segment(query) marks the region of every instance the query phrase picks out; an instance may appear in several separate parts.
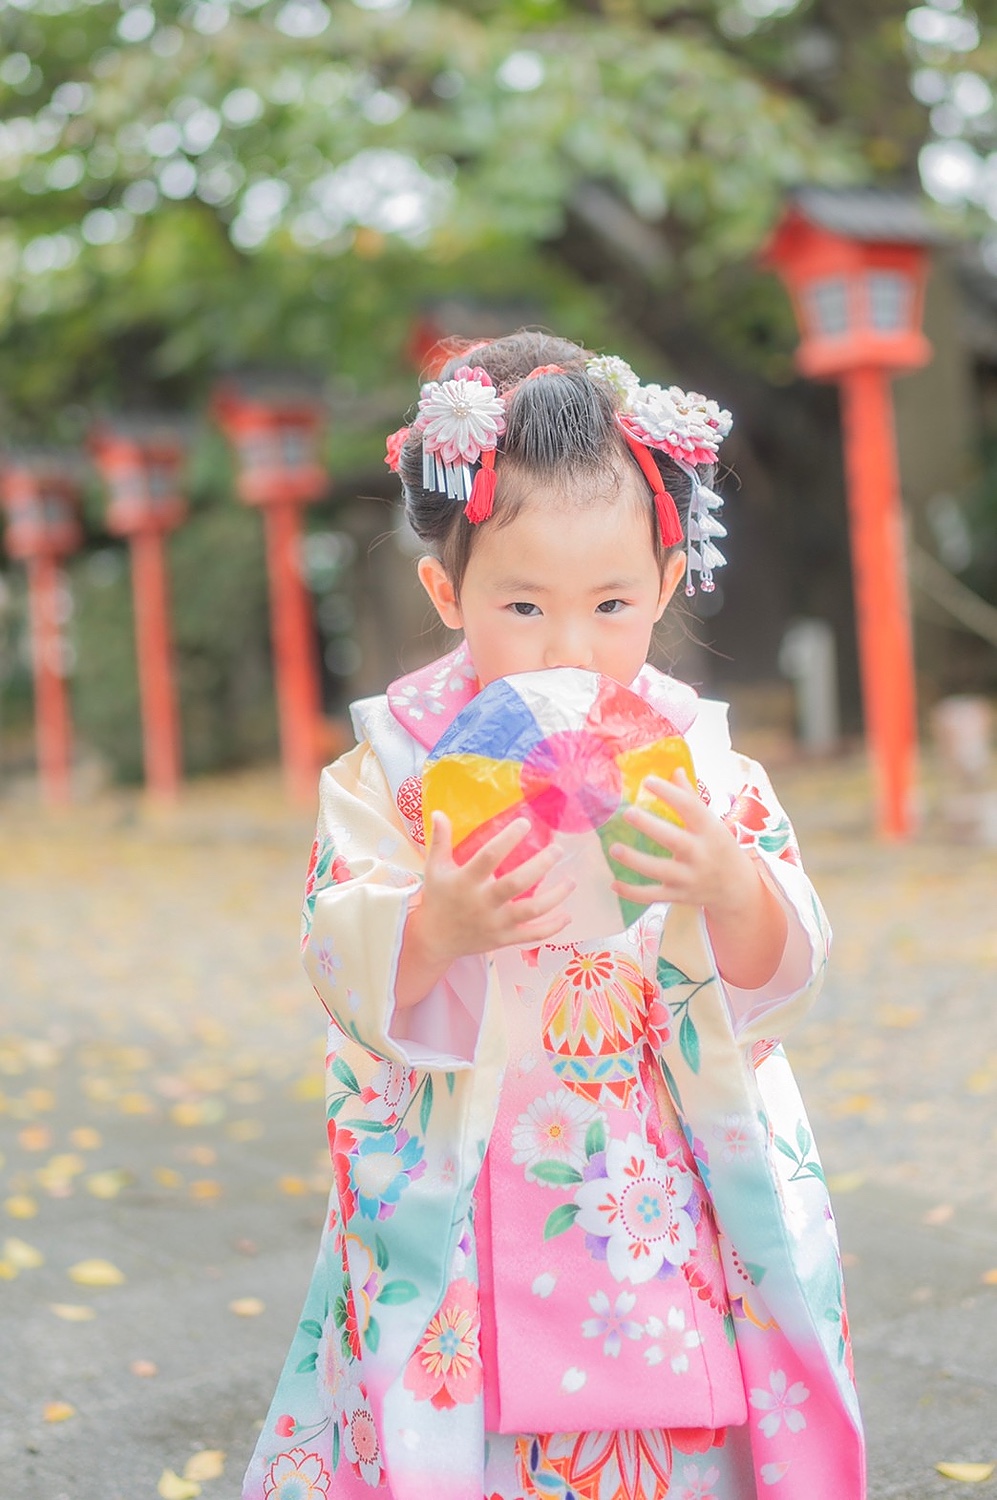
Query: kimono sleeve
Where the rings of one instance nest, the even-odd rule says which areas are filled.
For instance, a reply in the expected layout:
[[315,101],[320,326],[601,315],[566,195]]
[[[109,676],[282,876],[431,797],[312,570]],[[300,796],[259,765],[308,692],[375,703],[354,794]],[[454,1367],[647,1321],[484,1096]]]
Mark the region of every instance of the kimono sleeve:
[[735,754],[738,789],[723,820],[737,840],[759,863],[763,877],[779,900],[787,916],[787,940],[779,966],[767,984],[755,990],[741,989],[723,981],[738,1041],[747,1045],[782,1036],[809,1008],[820,992],[832,937],[824,910],[804,869],[793,828],[763,768],[756,762]]
[[362,744],[322,772],[319,791],[319,816],[306,887],[302,935],[302,962],[317,993],[339,1028],[376,1055],[413,1067],[459,1070],[473,1064],[488,985],[488,963],[484,957],[459,960],[424,1001],[395,1013],[395,980],[407,916],[421,894],[424,852],[404,833],[381,764],[368,744]]

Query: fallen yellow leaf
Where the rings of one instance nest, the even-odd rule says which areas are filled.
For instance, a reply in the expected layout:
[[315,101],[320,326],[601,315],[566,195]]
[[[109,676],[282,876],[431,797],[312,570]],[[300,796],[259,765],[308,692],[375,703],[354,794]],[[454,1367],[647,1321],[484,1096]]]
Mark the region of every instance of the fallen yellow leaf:
[[69,1403],[61,1401],[53,1401],[45,1404],[42,1414],[44,1422],[57,1423],[70,1419],[76,1415],[76,1408]]
[[866,1180],[866,1175],[862,1171],[854,1170],[829,1175],[827,1179],[827,1186],[830,1192],[840,1194],[854,1191],[863,1186]]
[[940,1462],[935,1465],[936,1470],[944,1477],[968,1483],[975,1483],[984,1481],[990,1478],[997,1467],[997,1462]]
[[260,1138],[264,1132],[264,1127],[260,1121],[253,1119],[242,1119],[231,1122],[226,1128],[226,1135],[235,1142],[248,1142]]
[[128,1115],[146,1115],[155,1112],[155,1105],[151,1099],[143,1093],[136,1091],[129,1091],[120,1096],[118,1103],[118,1107],[121,1112]]
[[265,1309],[265,1303],[258,1297],[243,1297],[229,1302],[229,1310],[241,1317],[252,1317],[260,1315]]
[[159,1185],[168,1188],[175,1188],[183,1185],[183,1176],[173,1168],[165,1167],[159,1167],[154,1170],[153,1176]]
[[186,1153],[187,1158],[199,1166],[211,1166],[217,1161],[217,1151],[214,1147],[204,1144],[196,1144],[188,1149]]
[[23,1149],[30,1151],[46,1150],[51,1144],[52,1134],[49,1127],[41,1125],[32,1125],[22,1128],[18,1133],[18,1139]]
[[78,1150],[91,1150],[98,1149],[102,1143],[102,1137],[96,1129],[86,1126],[74,1128],[69,1134],[70,1143]]
[[216,1199],[220,1196],[222,1191],[220,1183],[212,1179],[202,1179],[193,1181],[190,1185],[190,1194],[194,1199],[203,1201]]
[[70,1177],[84,1171],[86,1167],[86,1161],[76,1153],[60,1153],[52,1157],[47,1164],[46,1169],[49,1173],[57,1176]]
[[108,1200],[116,1197],[131,1180],[129,1174],[122,1169],[106,1169],[89,1175],[86,1179],[87,1190],[94,1196],[103,1200]]
[[4,1203],[5,1210],[10,1217],[17,1219],[29,1219],[37,1215],[38,1207],[36,1200],[25,1194],[14,1194],[7,1198]]
[[70,1267],[67,1274],[74,1283],[93,1287],[108,1287],[122,1284],[126,1278],[120,1270],[107,1260],[96,1258],[79,1262]]
[[293,1084],[290,1091],[294,1099],[307,1102],[324,1097],[325,1087],[324,1076],[320,1072],[304,1076]]
[[97,1314],[91,1306],[78,1304],[52,1303],[49,1308],[54,1314],[65,1321],[74,1322],[80,1322],[93,1320]]
[[941,1204],[930,1210],[924,1214],[923,1221],[926,1225],[937,1226],[943,1225],[951,1220],[955,1212],[954,1206],[950,1204]]
[[132,1374],[141,1378],[152,1378],[158,1374],[158,1368],[153,1361],[138,1359],[131,1362],[129,1369]]
[[21,1239],[10,1237],[4,1241],[4,1257],[19,1270],[32,1269],[38,1268],[44,1264],[44,1258],[41,1252]]
[[9,1261],[0,1258],[0,1280],[10,1280],[15,1279],[18,1274],[18,1268]]
[[308,1191],[308,1184],[302,1177],[287,1175],[278,1178],[278,1187],[281,1192],[290,1196],[302,1196]]
[[997,1267],[990,1269],[983,1273],[981,1279],[984,1284],[993,1286],[997,1286]]
[[197,1483],[183,1478],[170,1469],[165,1469],[162,1474],[158,1483],[157,1491],[162,1500],[194,1500],[201,1492],[201,1486]]
[[185,1467],[183,1477],[190,1481],[204,1481],[223,1476],[226,1454],[224,1450],[202,1450],[191,1457]]

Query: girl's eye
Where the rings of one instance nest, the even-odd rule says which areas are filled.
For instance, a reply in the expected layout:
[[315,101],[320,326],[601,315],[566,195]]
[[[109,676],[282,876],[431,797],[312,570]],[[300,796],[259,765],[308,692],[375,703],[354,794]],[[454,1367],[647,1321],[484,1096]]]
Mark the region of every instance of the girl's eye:
[[524,601],[518,601],[513,603],[510,607],[514,612],[521,616],[529,617],[540,614],[539,607],[532,603]]
[[613,599],[601,602],[597,608],[599,612],[606,614],[616,614],[622,611],[625,606],[625,601],[618,599]]

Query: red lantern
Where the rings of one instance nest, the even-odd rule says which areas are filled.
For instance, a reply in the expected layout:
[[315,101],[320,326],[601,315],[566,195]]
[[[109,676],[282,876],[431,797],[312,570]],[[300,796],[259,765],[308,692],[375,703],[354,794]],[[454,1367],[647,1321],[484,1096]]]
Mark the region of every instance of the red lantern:
[[263,509],[266,536],[271,612],[271,625],[282,756],[288,787],[294,799],[307,802],[313,798],[319,751],[321,699],[315,636],[310,601],[302,576],[302,508],[321,499],[328,489],[329,477],[319,455],[319,442],[326,423],[325,407],[315,394],[301,387],[230,379],[219,387],[213,404],[217,420],[236,452],[238,493],[244,502]]
[[938,238],[920,203],[910,197],[873,190],[805,189],[794,196],[763,255],[763,262],[778,271],[790,292],[802,337],[795,361],[804,375],[838,381],[841,390],[850,532],[865,720],[878,781],[878,827],[886,837],[904,837],[911,831],[913,778],[916,747],[916,695],[890,378],[927,363],[932,351],[920,328],[928,259],[926,247]]
[[115,535],[127,537],[130,547],[146,783],[151,794],[162,800],[172,800],[178,792],[181,770],[180,736],[173,662],[164,537],[185,519],[187,506],[180,487],[185,448],[176,430],[154,423],[104,423],[91,434],[90,447],[108,492],[107,527]]
[[62,629],[62,602],[66,589],[61,560],[78,548],[83,537],[77,510],[81,485],[74,462],[49,455],[9,455],[0,469],[0,495],[6,515],[5,543],[9,556],[25,562],[27,568],[34,686],[37,755],[43,800],[55,806],[69,801],[72,740],[70,717],[65,684],[66,652]]

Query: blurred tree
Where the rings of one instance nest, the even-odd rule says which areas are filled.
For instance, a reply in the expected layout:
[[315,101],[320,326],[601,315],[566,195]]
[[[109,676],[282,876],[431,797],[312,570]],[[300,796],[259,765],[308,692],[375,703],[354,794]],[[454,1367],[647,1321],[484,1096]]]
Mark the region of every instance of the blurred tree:
[[220,363],[258,357],[306,360],[369,386],[384,384],[408,338],[414,302],[478,276],[487,257],[493,292],[519,285],[537,246],[563,247],[584,225],[610,228],[619,280],[641,268],[658,286],[708,281],[751,255],[786,185],[802,179],[839,181],[912,167],[925,122],[906,85],[902,0],[677,0],[410,0],[165,0],[161,1],[6,0],[0,7],[0,313],[5,327],[0,372],[9,431],[72,426],[92,401],[187,401],[191,385]]

